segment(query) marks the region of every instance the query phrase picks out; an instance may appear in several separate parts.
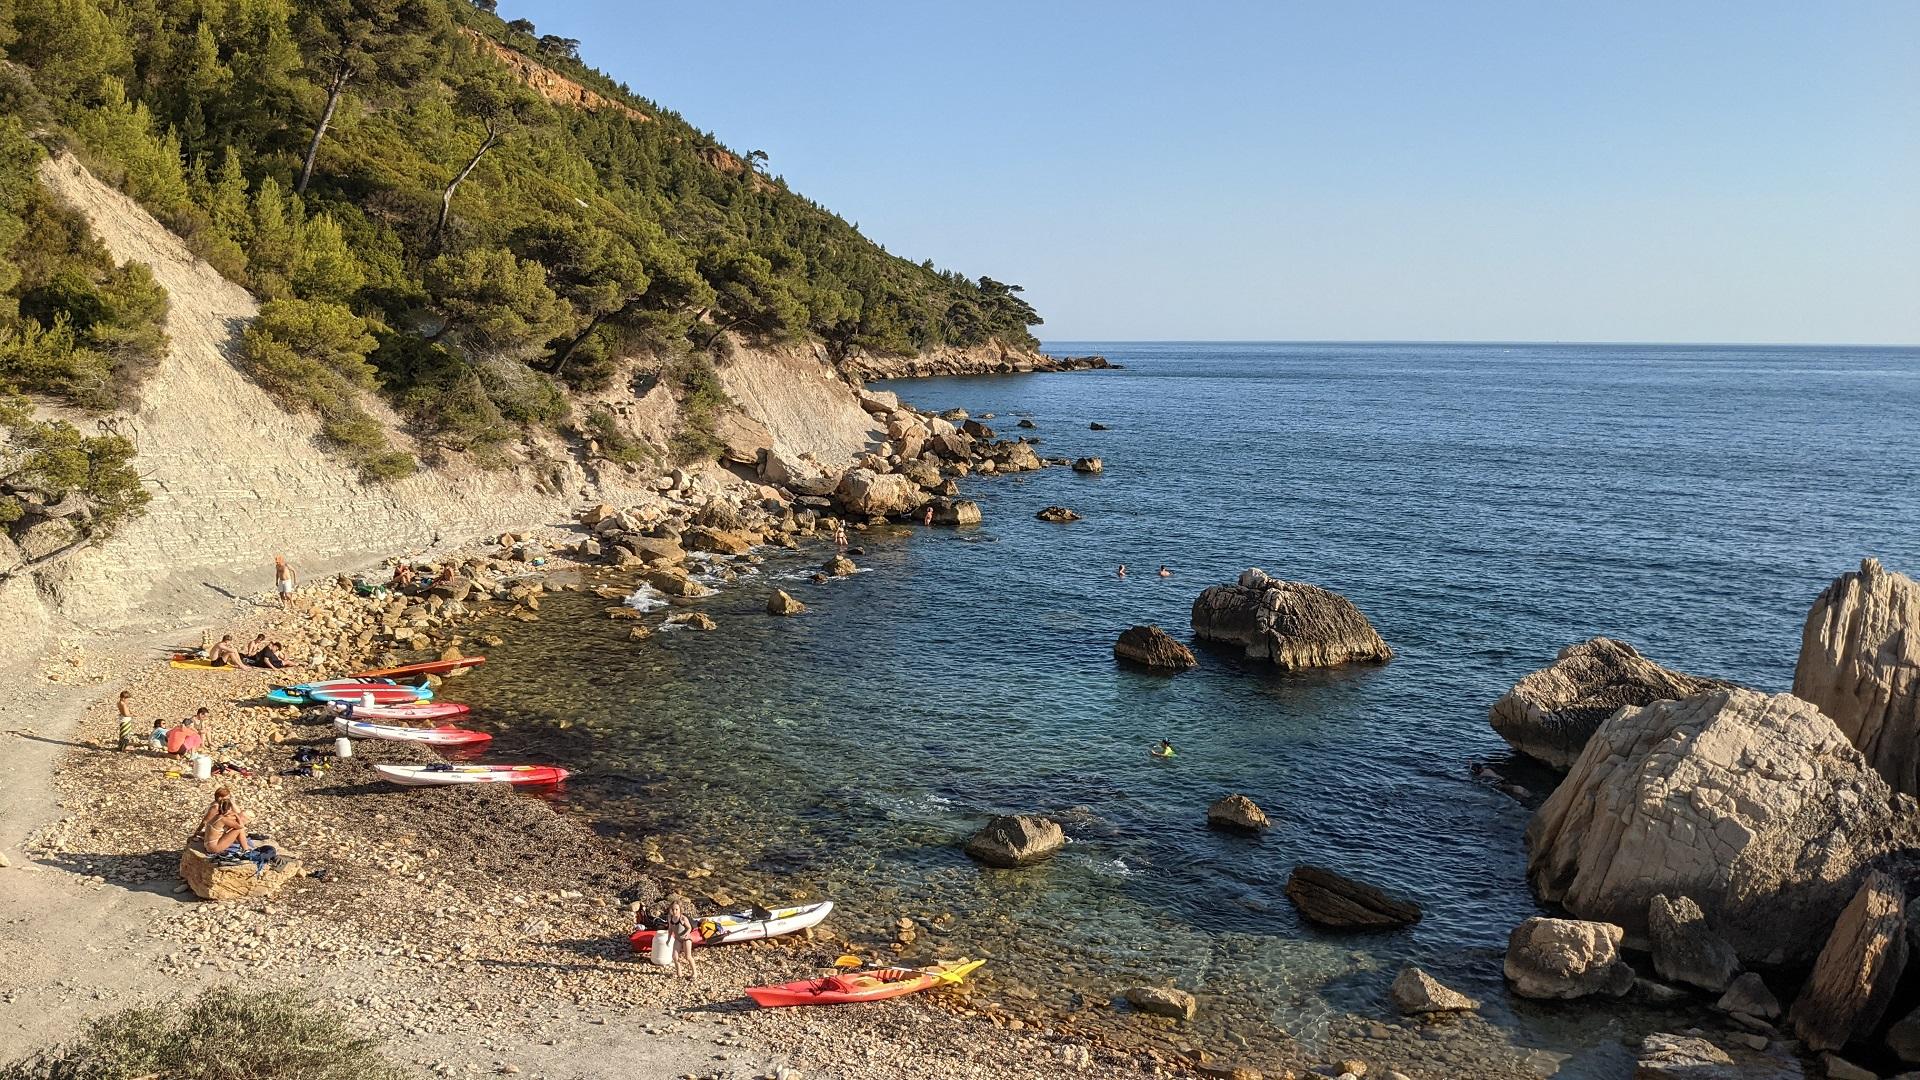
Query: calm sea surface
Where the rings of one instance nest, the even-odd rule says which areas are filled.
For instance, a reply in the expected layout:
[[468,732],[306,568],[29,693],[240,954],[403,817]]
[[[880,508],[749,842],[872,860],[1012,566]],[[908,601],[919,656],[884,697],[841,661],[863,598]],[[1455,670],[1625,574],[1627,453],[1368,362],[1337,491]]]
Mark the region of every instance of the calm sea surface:
[[[1804,611],[1829,579],[1874,553],[1896,568],[1920,570],[1920,351],[1836,348],[1054,343],[1054,351],[1104,353],[1125,371],[905,382],[889,387],[920,407],[991,412],[1001,433],[1037,435],[1043,456],[1102,456],[1105,475],[1060,470],[963,484],[986,512],[978,530],[901,529],[855,536],[867,574],[821,586],[804,579],[823,553],[774,556],[704,607],[722,629],[662,634],[638,646],[586,596],[557,596],[459,689],[502,734],[495,757],[557,760],[586,774],[562,798],[614,830],[674,836],[744,897],[778,900],[797,890],[841,902],[840,928],[879,936],[897,915],[958,917],[942,948],[991,954],[990,985],[1071,1010],[1137,982],[1170,979],[1202,995],[1198,1041],[1259,1051],[1276,1026],[1308,1039],[1341,1013],[1382,1014],[1385,985],[1409,958],[1480,998],[1516,1044],[1576,1054],[1563,1076],[1617,1074],[1621,1031],[1597,1009],[1543,1009],[1509,1000],[1499,978],[1506,931],[1537,910],[1525,886],[1522,834],[1531,809],[1472,775],[1472,764],[1506,757],[1485,719],[1492,701],[1563,646],[1599,634],[1622,637],[1662,663],[1775,691],[1788,688]],[[1344,592],[1398,652],[1388,666],[1290,677],[1204,650],[1201,669],[1167,679],[1115,667],[1110,644],[1127,625],[1154,621],[1185,638],[1194,595],[1253,566]],[[1302,925],[1281,890],[1296,862],[1322,863],[1417,897],[1427,918],[1410,932],[1361,938],[1324,936]],[[987,813],[1043,810],[1065,821],[1072,843],[1051,865],[1019,873],[982,873],[958,846]],[[1207,803],[1237,790],[1269,810],[1277,827],[1256,841],[1205,829]],[[763,599],[779,584],[813,609],[797,620],[766,617]],[[1071,506],[1086,519],[1063,527],[1032,519],[1047,504]],[[1145,754],[1163,736],[1180,748],[1172,764]]]

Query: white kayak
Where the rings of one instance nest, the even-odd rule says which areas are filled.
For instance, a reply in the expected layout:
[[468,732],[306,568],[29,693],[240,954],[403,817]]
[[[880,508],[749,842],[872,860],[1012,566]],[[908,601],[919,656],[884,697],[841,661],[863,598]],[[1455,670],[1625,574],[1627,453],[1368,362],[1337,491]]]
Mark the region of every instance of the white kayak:
[[[711,945],[759,940],[799,932],[821,923],[834,910],[831,900],[818,903],[763,911],[749,910],[703,918],[695,921],[692,939],[695,945]],[[630,943],[633,951],[644,952],[650,950],[656,930],[639,927],[630,934]]]
[[488,733],[446,725],[425,728],[378,724],[338,717],[333,722],[334,729],[339,733],[353,737],[379,740],[410,742],[442,746],[467,746],[491,741],[492,736]]
[[380,764],[373,767],[384,779],[406,786],[447,786],[486,783],[502,783],[522,785],[543,785],[559,783],[568,777],[568,770],[554,766],[517,765],[408,766]]

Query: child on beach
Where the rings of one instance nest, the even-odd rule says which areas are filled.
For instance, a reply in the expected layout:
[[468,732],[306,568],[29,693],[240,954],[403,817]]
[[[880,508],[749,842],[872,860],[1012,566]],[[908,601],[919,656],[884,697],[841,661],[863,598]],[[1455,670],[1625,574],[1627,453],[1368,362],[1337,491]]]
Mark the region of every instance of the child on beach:
[[693,954],[693,925],[688,900],[677,895],[670,900],[666,913],[667,931],[671,937],[676,964],[687,979],[695,977]]
[[149,734],[149,750],[160,753],[166,753],[168,734],[164,719],[155,719]]
[[118,719],[118,750],[124,752],[130,749],[134,743],[136,728],[131,706],[132,693],[128,690],[122,690],[119,694],[116,707]]

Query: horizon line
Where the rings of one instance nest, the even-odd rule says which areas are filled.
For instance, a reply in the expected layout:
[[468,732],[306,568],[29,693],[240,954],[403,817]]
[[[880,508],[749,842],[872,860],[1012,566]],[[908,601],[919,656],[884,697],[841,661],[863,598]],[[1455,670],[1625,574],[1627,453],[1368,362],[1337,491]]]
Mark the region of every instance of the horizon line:
[[1109,344],[1221,344],[1320,345],[1463,345],[1552,346],[1659,346],[1676,347],[1920,349],[1920,343],[1870,342],[1752,341],[1666,341],[1623,339],[1586,340],[1574,339],[1343,339],[1321,338],[1286,339],[1280,338],[1120,338],[1075,337],[1040,340],[1043,348],[1058,344],[1104,343]]

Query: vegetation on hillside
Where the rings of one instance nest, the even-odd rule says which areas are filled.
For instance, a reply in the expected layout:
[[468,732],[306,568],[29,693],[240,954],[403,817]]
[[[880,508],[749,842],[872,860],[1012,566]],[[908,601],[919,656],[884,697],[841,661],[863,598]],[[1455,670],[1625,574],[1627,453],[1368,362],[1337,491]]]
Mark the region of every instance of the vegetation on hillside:
[[[221,271],[269,302],[272,324],[248,338],[250,366],[273,391],[320,414],[331,438],[374,476],[405,471],[357,399],[369,389],[384,393],[429,444],[495,461],[531,427],[574,423],[560,388],[603,389],[623,356],[665,356],[696,428],[674,450],[695,456],[708,450],[697,418],[717,407],[698,358],[729,332],[763,341],[821,340],[833,351],[903,352],[998,339],[1028,345],[1037,317],[1013,285],[946,272],[891,255],[763,170],[764,153],[731,154],[710,135],[579,63],[575,43],[464,0],[0,0],[0,113],[24,116],[46,140],[65,139],[99,173],[140,201]],[[513,69],[537,63],[606,99],[597,110],[544,100]],[[324,330],[321,343],[292,341],[290,331]]]

